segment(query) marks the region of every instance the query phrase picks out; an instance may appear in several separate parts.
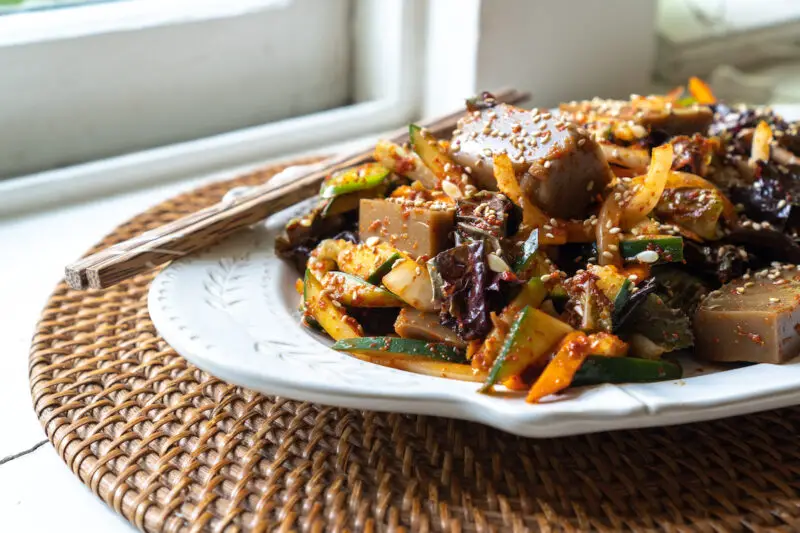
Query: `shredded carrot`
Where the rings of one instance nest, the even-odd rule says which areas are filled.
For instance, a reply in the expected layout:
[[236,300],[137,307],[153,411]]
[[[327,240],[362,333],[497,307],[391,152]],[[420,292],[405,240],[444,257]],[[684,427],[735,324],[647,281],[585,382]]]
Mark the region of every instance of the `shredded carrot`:
[[590,344],[588,336],[579,330],[567,334],[561,342],[555,355],[531,388],[525,400],[530,403],[536,403],[543,398],[569,387],[576,373],[590,353]]
[[481,347],[482,343],[480,339],[470,340],[467,345],[466,356],[467,360],[472,360],[473,357]]
[[696,77],[690,77],[688,84],[689,91],[692,96],[697,102],[699,104],[707,105],[708,104],[713,104],[717,102],[717,100],[710,88],[704,81]]
[[685,90],[685,86],[677,86],[668,92],[663,98],[668,101],[673,102],[677,101],[683,94]]
[[508,380],[503,381],[503,385],[510,390],[516,391],[520,391],[528,389],[529,385],[523,381],[520,375],[514,375],[507,379]]
[[626,266],[623,271],[623,274],[630,278],[630,276],[635,276],[637,277],[633,280],[635,285],[641,283],[646,279],[650,277],[650,273],[651,269],[650,265],[645,263],[633,263]]
[[757,126],[753,135],[751,154],[750,161],[751,166],[754,166],[756,161],[761,161],[765,162],[769,160],[770,156],[770,147],[773,137],[773,133],[770,127],[763,119]]

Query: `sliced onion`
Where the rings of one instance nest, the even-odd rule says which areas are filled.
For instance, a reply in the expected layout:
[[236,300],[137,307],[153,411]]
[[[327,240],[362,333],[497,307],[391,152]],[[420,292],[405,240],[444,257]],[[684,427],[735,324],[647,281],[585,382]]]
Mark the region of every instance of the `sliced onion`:
[[626,147],[609,144],[599,144],[602,150],[608,163],[614,165],[629,169],[637,174],[645,173],[650,162],[650,155],[646,149],[637,147]]
[[622,260],[619,251],[619,247],[620,237],[618,232],[611,232],[615,228],[619,228],[622,211],[619,201],[616,200],[613,192],[606,197],[598,216],[598,223],[595,229],[598,252],[598,263],[601,265],[609,265],[622,266]]
[[625,227],[629,227],[648,216],[658,203],[665,188],[673,159],[673,145],[666,144],[653,149],[651,162],[646,176],[639,180],[634,180],[635,189],[623,208],[621,222]]

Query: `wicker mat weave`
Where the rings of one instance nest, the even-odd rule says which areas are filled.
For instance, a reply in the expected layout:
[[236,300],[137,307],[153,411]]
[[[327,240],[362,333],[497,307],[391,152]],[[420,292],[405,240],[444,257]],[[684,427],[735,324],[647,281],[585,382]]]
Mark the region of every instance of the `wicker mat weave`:
[[[75,292],[60,284],[44,310],[34,338],[30,358],[30,378],[34,406],[50,440],[70,469],[103,500],[143,531],[513,531],[594,530],[800,531],[800,407],[707,423],[545,440],[522,439],[473,423],[436,418],[354,411],[264,396],[221,382],[187,363],[159,337],[148,315],[145,298],[152,275],[143,275],[105,291]],[[273,168],[226,183],[212,185],[163,203],[116,229],[100,246],[120,241],[217,201],[230,186],[260,183],[281,169]]]

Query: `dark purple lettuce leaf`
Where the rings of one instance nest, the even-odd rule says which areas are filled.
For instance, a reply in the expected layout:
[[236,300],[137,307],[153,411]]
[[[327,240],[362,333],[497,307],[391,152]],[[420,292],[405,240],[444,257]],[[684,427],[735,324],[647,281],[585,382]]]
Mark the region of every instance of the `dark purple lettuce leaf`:
[[800,263],[800,244],[796,238],[782,231],[762,227],[757,229],[751,227],[739,227],[731,231],[725,240],[738,246],[742,250],[746,247],[747,251],[751,253],[749,264],[749,268],[763,268],[773,261],[793,263]]
[[503,257],[502,240],[511,232],[516,221],[514,215],[513,205],[508,198],[501,194],[488,191],[482,191],[467,199],[458,200],[455,216],[456,227],[455,236],[456,245],[467,244],[479,241],[485,241],[487,246],[487,253],[492,252]]
[[684,257],[687,264],[692,266],[693,271],[703,275],[719,284],[723,284],[731,280],[742,276],[751,266],[753,258],[744,248],[738,245],[713,242],[700,244],[684,239]]
[[786,122],[782,117],[764,108],[740,106],[732,108],[722,103],[711,106],[714,112],[714,118],[708,129],[709,136],[735,136],[743,130],[756,127],[759,122],[763,120],[772,128],[773,132],[779,131],[788,134],[797,134],[796,130],[791,123]]
[[490,312],[498,310],[505,299],[503,293],[506,286],[515,284],[516,278],[509,272],[501,274],[491,271],[488,267],[486,259],[486,246],[482,240],[468,244],[463,244],[440,253],[429,262],[429,268],[434,285],[437,300],[441,303],[440,322],[453,330],[464,340],[480,339],[489,333],[491,327]]
[[797,209],[800,204],[800,174],[796,167],[784,167],[771,163],[766,163],[759,161],[755,169],[755,179],[751,185],[732,187],[730,191],[730,197],[732,201],[743,206],[745,215],[752,220],[760,222],[767,221],[781,229],[797,227],[800,223],[800,214]]
[[717,145],[699,134],[691,136],[678,136],[673,138],[670,142],[673,146],[674,154],[672,169],[692,173],[701,176],[706,176],[707,172]]
[[[304,272],[310,253],[323,239],[330,238],[344,239],[354,243],[358,243],[358,219],[357,212],[343,214],[323,218],[320,214],[321,209],[319,205],[311,211],[300,217],[289,222],[283,233],[276,238],[275,247],[277,256],[292,263],[299,272]],[[302,225],[296,222],[301,220],[305,221]]]
[[645,301],[648,295],[656,291],[657,285],[656,280],[652,277],[647,279],[638,286],[638,290],[631,295],[621,310],[615,310],[614,316],[615,318],[613,328],[613,332],[617,332],[622,329],[631,318],[637,310]]

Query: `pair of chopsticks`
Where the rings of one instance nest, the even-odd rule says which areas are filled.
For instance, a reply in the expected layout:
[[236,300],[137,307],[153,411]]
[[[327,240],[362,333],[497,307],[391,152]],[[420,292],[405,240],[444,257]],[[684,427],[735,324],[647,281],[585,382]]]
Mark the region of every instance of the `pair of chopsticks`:
[[[253,188],[231,201],[221,202],[117,244],[68,265],[65,270],[66,282],[74,289],[100,289],[109,287],[134,276],[148,271],[168,261],[205,248],[246,227],[256,223],[281,210],[318,193],[321,182],[333,172],[372,160],[372,147],[332,158],[323,167],[293,181],[279,186],[272,186],[269,182]],[[450,134],[464,110],[459,111],[419,123],[435,135],[441,136]],[[528,98],[528,94],[512,89],[496,93],[496,100],[507,103],[518,103]],[[402,128],[390,134],[390,141],[397,143],[408,141],[408,128]]]

